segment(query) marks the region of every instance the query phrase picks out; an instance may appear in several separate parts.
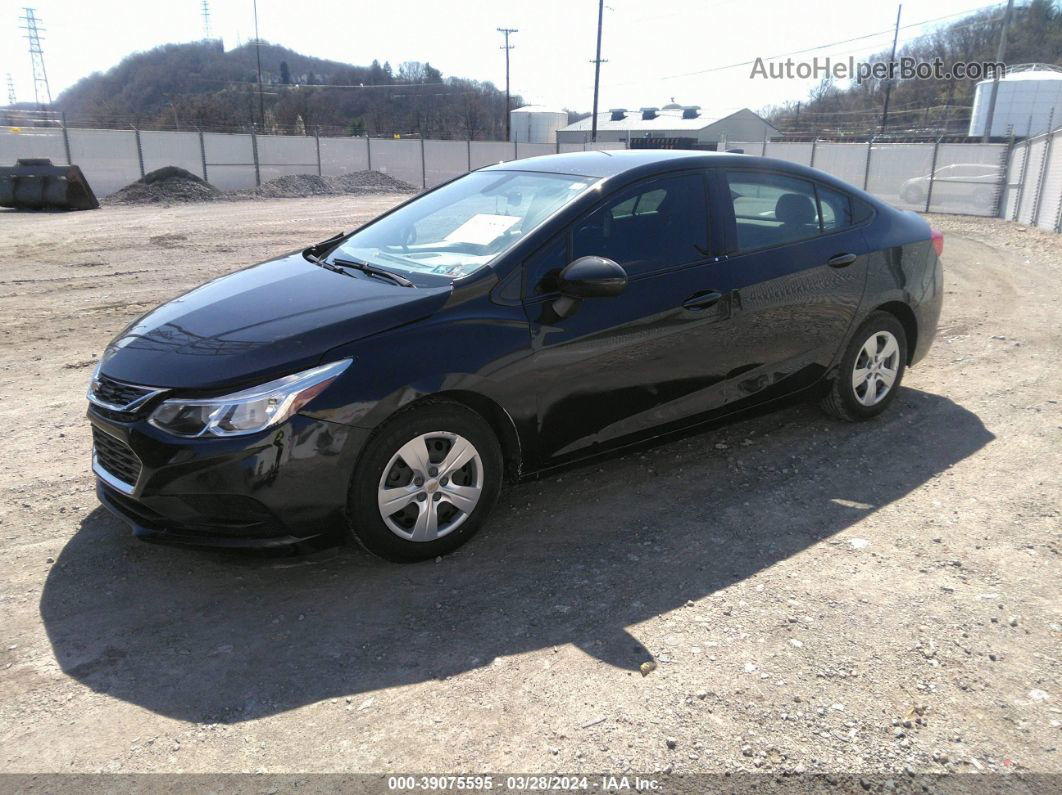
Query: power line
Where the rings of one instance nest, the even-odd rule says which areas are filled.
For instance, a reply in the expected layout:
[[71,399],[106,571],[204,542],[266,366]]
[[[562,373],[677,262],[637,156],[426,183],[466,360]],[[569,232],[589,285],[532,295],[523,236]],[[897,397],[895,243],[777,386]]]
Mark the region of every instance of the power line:
[[12,76],[9,71],[6,76],[8,99],[8,105],[15,105],[17,100]]
[[40,20],[36,16],[35,9],[31,7],[24,7],[24,13],[20,20],[26,24],[19,27],[27,32],[25,36],[29,44],[29,50],[31,57],[35,99],[39,107],[44,107],[43,97],[47,97],[47,106],[53,103],[45,67],[41,42],[41,34],[45,31],[39,24]]
[[[826,43],[793,51],[770,55],[762,58],[764,61],[804,54],[841,45],[874,38],[894,32],[894,27],[887,29],[846,39]],[[749,60],[711,67],[700,70],[663,76],[655,79],[660,80],[668,80],[701,75],[755,64],[758,59],[754,58]],[[900,26],[899,30],[905,30],[998,7],[1003,3],[999,2]],[[629,85],[646,82],[646,80],[626,82],[618,85]]]
[[515,28],[502,28],[500,27],[496,30],[504,35],[505,43],[501,48],[505,51],[505,62],[506,70],[505,93],[506,98],[505,107],[505,118],[506,140],[511,139],[511,132],[510,128],[511,124],[510,89],[510,60],[509,51],[515,47],[509,43],[509,35],[520,31]]

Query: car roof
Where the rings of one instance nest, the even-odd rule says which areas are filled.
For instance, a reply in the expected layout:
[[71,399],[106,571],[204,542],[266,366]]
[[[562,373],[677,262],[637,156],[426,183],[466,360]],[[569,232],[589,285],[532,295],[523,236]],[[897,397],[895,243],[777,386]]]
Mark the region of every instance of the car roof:
[[751,155],[726,152],[650,149],[585,151],[539,156],[504,162],[485,167],[480,171],[518,171],[554,173],[595,178],[612,178],[622,176],[622,181],[670,171],[711,166],[773,171],[780,171],[829,184],[859,196],[877,207],[883,206],[879,200],[859,188],[822,171],[789,161]]
[[696,152],[677,150],[644,149],[640,150],[613,150],[585,151],[539,156],[504,162],[489,166],[481,170],[514,170],[557,173],[591,177],[610,177],[647,166],[673,164],[677,161],[688,161],[695,166],[711,159],[717,163],[716,158],[734,156],[711,152]]

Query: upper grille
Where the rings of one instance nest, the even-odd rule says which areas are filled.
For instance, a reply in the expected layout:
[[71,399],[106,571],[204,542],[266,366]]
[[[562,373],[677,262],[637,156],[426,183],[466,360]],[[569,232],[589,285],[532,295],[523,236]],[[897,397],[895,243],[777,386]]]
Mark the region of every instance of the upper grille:
[[101,430],[93,424],[92,428],[94,451],[97,464],[110,475],[132,489],[138,481],[142,466],[141,461],[132,450],[124,441]]
[[153,397],[165,390],[128,384],[112,379],[104,375],[97,375],[92,381],[88,394],[88,399],[96,406],[113,411],[124,412],[133,412],[149,401]]

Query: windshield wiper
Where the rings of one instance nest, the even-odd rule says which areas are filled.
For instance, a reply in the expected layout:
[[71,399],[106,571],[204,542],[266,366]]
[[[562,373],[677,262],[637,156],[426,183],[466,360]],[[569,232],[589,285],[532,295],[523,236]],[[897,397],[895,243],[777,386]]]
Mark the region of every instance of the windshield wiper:
[[[415,287],[415,283],[400,275],[390,271],[376,267],[366,262],[337,258],[333,258],[330,265],[345,268],[352,268],[373,276],[384,278],[402,287]],[[322,264],[328,266],[323,261]]]
[[305,253],[305,257],[314,264],[325,269],[353,278],[353,275],[342,268],[312,254],[307,252]]

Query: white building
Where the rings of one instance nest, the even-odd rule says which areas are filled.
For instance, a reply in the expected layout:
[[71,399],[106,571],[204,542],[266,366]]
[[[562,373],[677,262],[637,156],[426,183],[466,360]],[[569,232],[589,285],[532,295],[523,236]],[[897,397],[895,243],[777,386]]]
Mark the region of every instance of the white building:
[[[722,141],[758,141],[779,136],[780,132],[771,124],[746,108],[721,117],[710,117],[702,115],[700,106],[679,104],[673,102],[659,108],[647,107],[634,111],[618,108],[597,114],[597,140],[603,142],[627,142],[636,139],[694,139],[697,144],[710,144]],[[560,143],[585,143],[591,140],[593,118],[589,117],[559,129],[557,136]]]
[[[1011,129],[1016,136],[1034,136],[1048,131],[1048,125],[1053,111],[1053,128],[1062,127],[1062,67],[1045,64],[1031,64],[1010,67],[1005,77],[999,80],[995,110],[993,114],[991,135],[1001,137],[1009,136]],[[993,80],[984,80],[977,84],[968,135],[978,138],[984,134],[991,97]]]
[[556,132],[568,124],[568,111],[539,105],[530,105],[515,109],[510,112],[510,140],[514,142],[531,143],[556,143]]

